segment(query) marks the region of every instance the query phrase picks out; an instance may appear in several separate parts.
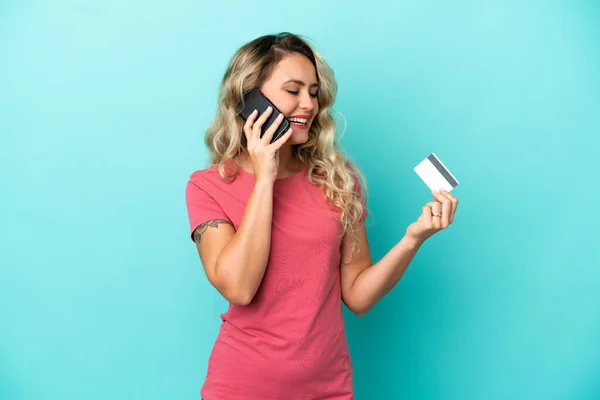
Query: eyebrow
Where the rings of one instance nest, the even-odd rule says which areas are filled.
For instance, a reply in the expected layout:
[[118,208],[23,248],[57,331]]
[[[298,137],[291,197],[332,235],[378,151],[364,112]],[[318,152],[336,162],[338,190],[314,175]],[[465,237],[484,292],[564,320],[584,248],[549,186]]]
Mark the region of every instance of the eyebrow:
[[[301,86],[306,86],[305,82],[301,81],[302,80],[291,79],[283,83],[285,84],[289,83],[293,83],[297,84]],[[311,84],[310,87],[319,87],[319,84],[317,83],[313,83],[315,84]]]

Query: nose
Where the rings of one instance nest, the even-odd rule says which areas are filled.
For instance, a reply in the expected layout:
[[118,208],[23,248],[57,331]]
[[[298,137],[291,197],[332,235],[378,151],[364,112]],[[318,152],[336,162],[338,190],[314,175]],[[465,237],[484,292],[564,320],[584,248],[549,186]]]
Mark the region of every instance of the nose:
[[305,111],[309,112],[313,111],[313,110],[315,106],[313,100],[314,100],[311,96],[309,92],[304,92],[303,90],[299,105],[301,109],[305,110]]

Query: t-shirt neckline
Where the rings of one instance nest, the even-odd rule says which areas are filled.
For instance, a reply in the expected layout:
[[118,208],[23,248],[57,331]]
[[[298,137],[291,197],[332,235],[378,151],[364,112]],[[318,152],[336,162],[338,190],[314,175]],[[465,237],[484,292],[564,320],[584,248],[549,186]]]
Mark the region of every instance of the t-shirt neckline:
[[[303,175],[307,168],[307,166],[303,164],[303,167],[298,171],[288,176],[281,178],[276,178],[275,183],[279,182],[288,181],[298,176],[299,176]],[[233,159],[229,161],[233,164],[237,171],[241,174],[246,175],[252,178],[255,178],[255,174],[246,171],[241,167]]]

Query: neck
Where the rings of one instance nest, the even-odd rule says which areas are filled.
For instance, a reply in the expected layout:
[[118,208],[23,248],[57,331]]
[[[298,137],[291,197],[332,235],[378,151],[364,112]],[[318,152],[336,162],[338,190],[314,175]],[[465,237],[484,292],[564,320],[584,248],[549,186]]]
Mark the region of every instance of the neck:
[[[292,173],[297,172],[300,167],[299,162],[296,158],[293,153],[293,149],[292,145],[284,144],[279,150],[278,178],[285,177]],[[242,168],[248,172],[253,173],[252,163],[249,157],[247,152],[243,152],[240,156],[236,157],[238,159],[238,163]]]
[[294,170],[297,166],[297,161],[294,156],[292,146],[287,144],[282,146],[279,150],[279,158],[278,175],[285,175],[286,171]]

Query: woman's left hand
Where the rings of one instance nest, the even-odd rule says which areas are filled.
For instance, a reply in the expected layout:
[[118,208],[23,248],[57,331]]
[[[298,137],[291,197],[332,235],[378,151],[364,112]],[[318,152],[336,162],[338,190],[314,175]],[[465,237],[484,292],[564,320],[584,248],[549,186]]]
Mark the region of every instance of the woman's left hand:
[[411,239],[419,243],[423,242],[434,234],[448,227],[453,222],[458,204],[458,199],[453,196],[449,192],[442,189],[439,193],[432,192],[434,201],[427,203],[422,209],[422,213],[417,220],[409,225],[406,231],[406,235]]

